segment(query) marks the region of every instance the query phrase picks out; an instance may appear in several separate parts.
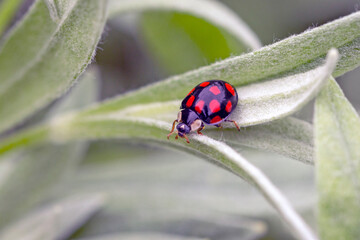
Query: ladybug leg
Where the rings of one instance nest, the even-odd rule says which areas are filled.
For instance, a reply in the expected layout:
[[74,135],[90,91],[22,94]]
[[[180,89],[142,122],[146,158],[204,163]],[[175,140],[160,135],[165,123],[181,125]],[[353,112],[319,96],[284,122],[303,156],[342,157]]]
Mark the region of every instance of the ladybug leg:
[[173,123],[172,128],[169,134],[167,135],[167,139],[169,139],[169,138],[174,132],[176,122],[178,122],[178,120],[175,120]]
[[231,120],[225,120],[226,122],[230,122],[234,123],[234,124],[238,131],[240,131],[240,128],[236,122],[237,121]]
[[[191,143],[190,142],[187,136],[188,135],[183,134],[183,135],[179,137],[184,138],[185,138],[187,143]],[[176,135],[175,139],[178,139],[179,135]]]
[[187,143],[191,143],[190,142],[187,136],[185,134],[184,137],[185,138]]
[[202,125],[197,131],[197,132],[199,135],[203,135],[201,132],[205,127],[203,123]]
[[217,127],[221,129],[223,128],[221,124],[222,123],[215,125]]

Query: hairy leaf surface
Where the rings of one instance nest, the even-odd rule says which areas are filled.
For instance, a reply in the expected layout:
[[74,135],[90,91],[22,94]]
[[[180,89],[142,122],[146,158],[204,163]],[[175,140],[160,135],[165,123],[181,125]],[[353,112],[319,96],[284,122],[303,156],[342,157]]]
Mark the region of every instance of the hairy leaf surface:
[[318,197],[318,225],[319,233],[322,239],[357,239],[360,234],[360,172],[360,120],[358,114],[348,101],[333,78],[326,87],[321,92],[316,101],[315,116],[315,148]]
[[22,21],[16,25],[9,34],[0,50],[0,117],[0,132],[10,128],[21,122],[27,117],[59,96],[70,87],[90,62],[94,54],[98,42],[101,35],[106,18],[106,1],[86,0],[65,1],[37,0]]

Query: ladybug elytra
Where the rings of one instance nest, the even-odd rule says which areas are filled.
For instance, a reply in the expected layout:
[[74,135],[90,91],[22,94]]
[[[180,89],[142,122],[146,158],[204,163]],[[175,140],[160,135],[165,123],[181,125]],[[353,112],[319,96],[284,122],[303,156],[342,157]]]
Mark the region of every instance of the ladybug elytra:
[[210,125],[214,125],[221,128],[221,122],[233,122],[238,130],[240,131],[240,129],[235,121],[227,119],[236,107],[238,102],[238,96],[235,88],[230,84],[221,80],[209,80],[201,83],[191,90],[181,103],[181,107],[176,120],[173,122],[172,129],[166,138],[169,138],[174,132],[176,123],[178,122],[176,139],[180,136],[181,138],[185,138],[189,144],[189,140],[187,134],[195,130],[198,134],[202,135],[201,131],[204,127],[204,123]]

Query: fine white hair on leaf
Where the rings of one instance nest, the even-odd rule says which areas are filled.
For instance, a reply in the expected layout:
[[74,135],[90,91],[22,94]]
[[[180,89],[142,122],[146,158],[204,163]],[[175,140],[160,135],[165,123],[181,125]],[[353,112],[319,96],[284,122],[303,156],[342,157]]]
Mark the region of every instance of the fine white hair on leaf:
[[237,121],[240,126],[248,126],[267,122],[287,116],[297,111],[315,97],[326,83],[335,68],[338,57],[338,51],[335,49],[331,49],[326,58],[324,65],[318,67],[312,70],[305,72],[259,83],[248,85],[237,89],[239,97],[239,106],[234,111],[231,116],[231,119]]
[[[33,113],[48,104],[69,89],[90,62],[106,21],[107,1],[99,1],[93,0],[89,1],[71,0],[58,1],[46,0],[36,0],[22,20],[12,28],[6,36],[0,50],[0,77],[1,81],[0,96],[0,115],[5,116],[0,123],[0,131],[4,131],[24,121]],[[19,89],[27,89],[27,93],[18,98]],[[17,40],[21,35],[21,41]],[[26,27],[31,24],[31,28]]]
[[47,7],[48,7],[49,13],[51,18],[54,22],[59,23],[60,19],[60,16],[59,11],[54,0],[46,0],[44,1]]
[[[332,74],[335,77],[355,68],[359,65],[358,56],[358,41],[360,34],[358,30],[357,24],[360,18],[360,11],[349,15],[316,28],[308,32],[293,36],[276,43],[263,47],[259,50],[244,54],[234,57],[230,57],[221,61],[189,71],[143,87],[135,91],[129,92],[115,98],[109,99],[101,104],[88,109],[83,115],[119,111],[132,105],[179,100],[183,98],[195,86],[201,82],[213,79],[219,79],[227,81],[237,88],[254,83],[264,82],[274,78],[283,78],[311,71],[324,64],[324,57],[333,46],[338,49],[341,56]],[[312,91],[315,95],[317,91]],[[252,125],[247,122],[246,125]]]
[[[250,126],[268,122],[288,116],[297,111],[306,104],[313,99],[326,83],[335,67],[338,57],[338,51],[335,49],[331,49],[328,54],[324,64],[312,70],[306,72],[271,80],[253,84],[246,86],[237,88],[239,99],[238,106],[230,116],[229,119],[234,120],[241,126]],[[156,102],[148,104],[142,104],[131,106],[122,110],[110,113],[125,116],[150,116],[158,119],[163,117],[170,112],[178,111],[180,100],[175,101],[161,102]]]

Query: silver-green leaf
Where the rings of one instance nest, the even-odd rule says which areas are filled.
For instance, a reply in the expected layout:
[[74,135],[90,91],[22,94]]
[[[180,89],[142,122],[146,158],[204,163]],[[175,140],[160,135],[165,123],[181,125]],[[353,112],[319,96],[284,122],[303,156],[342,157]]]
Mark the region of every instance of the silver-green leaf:
[[94,55],[106,18],[107,1],[86,0],[66,1],[50,1],[37,0],[22,21],[15,26],[13,30],[9,33],[0,49],[0,117],[0,132],[8,129],[21,122],[27,117],[56,98],[69,88],[89,63]]
[[[70,144],[45,144],[31,148],[24,149],[11,154],[2,156],[0,164],[0,217],[0,228],[22,216],[35,206],[49,197],[59,186],[59,182],[63,181],[68,178],[72,174],[82,158],[87,148],[87,144],[84,141]],[[98,93],[98,85],[95,77],[95,73],[91,71],[87,71],[81,78],[80,84],[76,85],[69,94],[54,105],[46,115],[47,120],[51,119],[67,111],[81,108],[88,105],[96,100]]]
[[95,213],[101,208],[105,200],[102,195],[88,194],[90,195],[83,195],[75,196],[55,202],[35,211],[22,219],[18,222],[9,226],[0,234],[0,238],[5,240],[24,239],[32,240],[55,239],[64,239],[68,237],[76,230],[80,227]]
[[333,71],[336,65],[338,54],[337,50],[333,49],[329,51],[329,52],[324,65],[309,71],[259,83],[252,84],[238,88],[239,100],[239,105],[234,111],[231,116],[231,119],[235,120],[242,126],[246,126],[258,124],[278,119],[291,114],[297,111],[317,95],[317,94],[322,88]]
[[316,103],[314,123],[315,125],[315,142],[316,172],[318,195],[318,224],[319,234],[322,239],[358,239],[360,235],[360,149],[360,120],[356,111],[348,101],[333,78],[329,83],[321,92],[317,98]]
[[[256,83],[237,88],[239,98],[238,105],[229,118],[236,121],[239,126],[249,126],[272,121],[289,115],[297,111],[315,97],[325,84],[335,68],[338,57],[338,53],[336,49],[331,49],[324,64],[312,70],[259,83]],[[136,116],[149,116],[160,119],[164,119],[163,114],[169,114],[169,109],[179,110],[180,101],[172,101],[170,102],[164,102],[149,104],[138,105],[126,108],[122,111],[116,111],[106,114],[117,114],[127,116],[135,115]],[[154,90],[151,94],[158,96],[161,94]],[[129,101],[128,106],[133,105]],[[176,115],[173,113],[172,119]],[[119,100],[123,97],[120,95]],[[102,106],[97,107],[102,109]]]
[[[137,231],[154,231],[159,230],[163,233],[173,233],[173,224],[179,227],[177,219],[182,219],[185,228],[181,235],[204,237],[212,240],[221,231],[233,226],[233,230],[226,231],[228,239],[258,239],[253,233],[258,236],[267,231],[266,226],[259,220],[270,219],[271,223],[269,230],[273,233],[275,228],[285,236],[274,236],[275,239],[292,239],[289,232],[284,233],[284,227],[270,205],[260,198],[258,193],[244,181],[240,181],[237,177],[185,152],[171,149],[168,150],[150,143],[151,148],[139,148],[139,144],[129,143],[127,139],[116,141],[97,141],[91,144],[91,148],[84,160],[81,168],[71,180],[71,188],[64,188],[65,194],[88,192],[101,192],[109,196],[109,200],[103,210],[98,214],[75,237],[89,237],[103,233],[118,232],[125,233],[130,229]],[[315,201],[315,192],[313,186],[313,167],[268,153],[256,151],[245,147],[241,147],[241,154],[264,172],[289,199],[292,205],[302,213],[309,213]],[[120,230],[116,219],[122,219],[122,225]],[[248,222],[248,217],[257,221],[252,224]],[[201,222],[202,216],[207,219],[205,224]],[[143,199],[148,199],[147,204],[143,204]],[[214,224],[220,225],[214,228]],[[212,231],[206,231],[209,227]],[[57,195],[62,196],[63,192]]]
[[302,239],[316,239],[312,232],[302,219],[298,215],[287,200],[262,172],[254,166],[230,147],[224,143],[205,136],[193,135],[191,140],[191,144],[188,144],[184,141],[168,141],[165,136],[171,128],[171,124],[164,122],[147,118],[118,116],[96,117],[70,117],[53,123],[52,134],[56,136],[58,140],[69,141],[69,140],[92,139],[126,138],[139,139],[146,141],[156,142],[165,145],[170,145],[178,149],[182,149],[191,153],[202,157],[245,179],[256,187],[274,207],[282,218],[290,227],[294,235]]
[[71,174],[78,164],[86,149],[86,145],[81,143],[74,144],[57,144],[59,145],[46,144],[17,152],[16,156],[4,156],[1,158],[0,171],[0,177],[2,181],[0,185],[0,216],[0,227],[1,229],[15,220],[22,217],[32,209],[49,197],[59,186],[59,182],[64,181]]
[[313,126],[309,123],[293,117],[285,118],[266,124],[244,128],[240,132],[234,131],[234,128],[224,128],[221,130],[213,128],[206,131],[206,135],[210,136],[215,139],[222,139],[230,145],[236,147],[246,146],[258,149],[262,149],[267,151],[279,153],[280,154],[307,164],[314,164],[313,153],[314,149],[313,146]]
[[237,87],[252,83],[306,72],[315,68],[322,64],[327,52],[333,47],[337,48],[340,54],[339,60],[333,74],[334,76],[338,76],[359,66],[360,62],[360,33],[359,29],[360,25],[360,12],[357,12],[324,25],[294,36],[288,38],[250,53],[235,57],[232,57],[204,67],[175,76],[160,82],[143,88],[138,91],[126,94],[119,98],[108,101],[100,107],[90,110],[89,113],[100,113],[109,112],[127,107],[130,103],[135,104],[182,99],[194,86],[203,81],[211,79],[221,79],[229,82]]
[[[310,71],[261,83],[252,84],[238,89],[240,93],[239,106],[231,116],[231,119],[237,121],[240,126],[246,126],[269,122],[289,115],[298,110],[312,99],[318,93],[329,77],[335,66],[338,54],[336,50],[331,50],[324,65]],[[60,126],[65,126],[67,122],[74,118],[88,118],[107,119],[133,117],[143,117],[162,120],[173,121],[180,105],[180,101],[171,101],[131,106],[131,101],[128,107],[119,111],[108,112],[101,114],[89,114],[87,110],[56,118],[50,124],[39,130],[34,129],[20,134],[11,138],[0,147],[0,153],[8,151],[14,146],[19,146],[23,144],[28,135],[32,136],[34,144],[37,140],[41,141],[50,137],[55,140],[70,134]],[[292,148],[286,148],[278,146],[270,147],[271,150],[295,157],[303,161],[311,162],[309,151],[311,148],[302,145],[302,143],[295,140],[294,144],[300,143],[301,147],[297,147],[298,150],[303,149],[309,150],[304,153],[298,152],[290,153]],[[299,127],[304,130],[304,125]],[[127,127],[125,126],[119,126],[118,128]],[[258,146],[262,144],[257,141]],[[41,136],[36,137],[37,133]],[[101,104],[98,108],[102,108]]]

